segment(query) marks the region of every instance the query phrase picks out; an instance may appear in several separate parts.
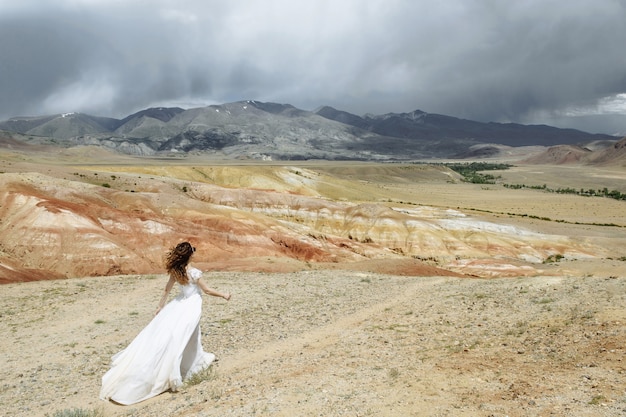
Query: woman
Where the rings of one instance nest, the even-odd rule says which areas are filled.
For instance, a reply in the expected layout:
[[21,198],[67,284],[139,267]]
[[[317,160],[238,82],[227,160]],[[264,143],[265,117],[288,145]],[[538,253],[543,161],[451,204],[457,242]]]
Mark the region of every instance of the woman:
[[[228,293],[221,293],[208,287],[201,279],[201,271],[188,265],[189,261],[196,249],[188,242],[182,242],[167,253],[166,266],[169,278],[153,319],[137,336],[127,348],[113,356],[111,369],[103,376],[100,398],[125,405],[133,404],[155,396],[167,390],[176,391],[186,378],[208,366],[214,361],[215,357],[212,353],[204,352],[201,345],[200,321],[202,308],[202,292],[209,295],[222,298],[228,301],[232,296]],[[174,283],[179,283],[181,291],[179,295],[165,306],[165,303]]]

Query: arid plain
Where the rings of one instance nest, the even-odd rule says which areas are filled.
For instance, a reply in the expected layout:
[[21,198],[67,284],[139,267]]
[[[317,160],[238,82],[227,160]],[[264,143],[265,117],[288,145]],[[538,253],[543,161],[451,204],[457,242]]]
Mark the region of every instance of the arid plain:
[[[471,184],[441,165],[294,161],[287,163],[212,160],[199,156],[158,160],[121,157],[90,148],[62,151],[4,148],[0,164],[2,285],[0,350],[5,368],[0,376],[2,416],[43,416],[74,409],[96,410],[105,416],[265,416],[369,416],[619,416],[626,413],[626,367],[623,361],[626,341],[626,224],[623,200],[504,187],[502,183],[626,191],[626,170],[623,166],[529,165],[513,160],[496,184]],[[203,269],[209,285],[234,293],[231,303],[206,299],[202,322],[204,347],[220,359],[206,380],[128,408],[98,401],[100,378],[108,367],[110,356],[125,346],[150,319],[166,280],[160,263],[165,249],[183,238],[193,241],[199,249],[195,265]]]

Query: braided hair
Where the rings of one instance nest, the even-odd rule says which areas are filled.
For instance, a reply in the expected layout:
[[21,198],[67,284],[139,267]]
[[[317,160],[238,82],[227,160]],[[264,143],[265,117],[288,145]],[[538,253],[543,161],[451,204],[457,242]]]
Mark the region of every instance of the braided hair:
[[166,270],[178,283],[184,285],[188,283],[189,279],[186,272],[186,267],[192,254],[195,252],[195,248],[188,242],[181,242],[169,251],[166,258]]

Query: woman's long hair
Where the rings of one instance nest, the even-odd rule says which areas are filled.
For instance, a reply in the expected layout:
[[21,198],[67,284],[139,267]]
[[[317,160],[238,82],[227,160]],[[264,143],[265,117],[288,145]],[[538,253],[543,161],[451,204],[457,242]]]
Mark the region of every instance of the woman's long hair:
[[187,284],[189,280],[186,271],[186,267],[192,254],[195,252],[195,248],[188,242],[182,242],[168,252],[166,259],[166,270],[177,282],[183,285]]

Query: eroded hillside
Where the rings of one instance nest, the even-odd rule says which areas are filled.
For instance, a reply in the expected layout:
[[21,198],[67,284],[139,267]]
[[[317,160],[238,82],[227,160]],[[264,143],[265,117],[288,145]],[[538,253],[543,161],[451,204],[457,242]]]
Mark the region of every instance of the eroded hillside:
[[0,280],[7,282],[80,276],[161,273],[163,252],[174,243],[184,239],[192,241],[199,249],[196,261],[201,267],[222,270],[297,270],[305,268],[381,268],[412,275],[468,274],[482,276],[529,275],[546,271],[544,261],[553,257],[576,259],[612,256],[612,251],[588,239],[574,238],[558,233],[545,233],[523,226],[477,216],[478,211],[466,210],[460,194],[456,204],[430,205],[419,193],[438,187],[459,187],[458,175],[442,166],[373,164],[235,165],[181,161],[149,161],[121,164],[98,164],[55,163],[35,163],[14,156],[4,161],[0,178]]

